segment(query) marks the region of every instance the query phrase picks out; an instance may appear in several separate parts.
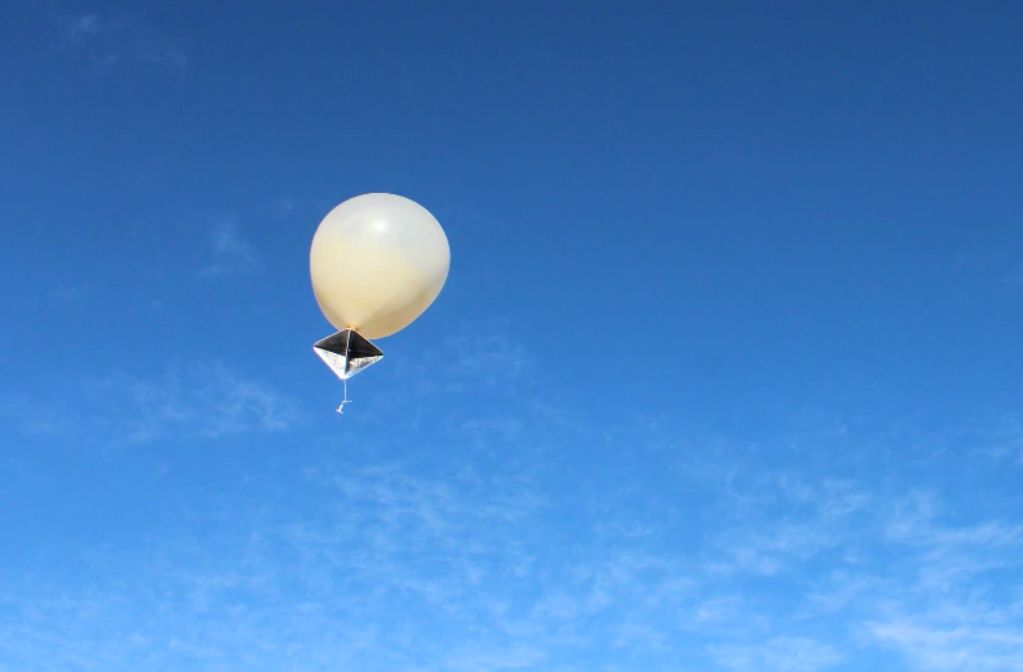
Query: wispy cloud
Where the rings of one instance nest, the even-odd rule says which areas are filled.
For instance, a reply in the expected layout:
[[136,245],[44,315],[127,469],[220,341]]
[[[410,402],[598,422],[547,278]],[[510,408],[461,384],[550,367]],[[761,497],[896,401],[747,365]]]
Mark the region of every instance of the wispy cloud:
[[292,426],[298,416],[295,404],[267,383],[234,370],[220,361],[173,366],[160,375],[149,377],[123,371],[112,372],[100,378],[83,378],[62,382],[60,402],[46,401],[23,394],[11,397],[5,406],[12,411],[22,432],[32,436],[71,435],[87,440],[100,438],[112,443],[140,443],[173,438],[215,438],[250,433],[283,431]]
[[73,16],[64,16],[64,25],[68,38],[76,42],[123,29],[127,22],[125,17],[112,18],[93,14],[82,14]]
[[[1023,565],[1023,535],[1009,503],[1002,512],[957,506],[956,494],[910,474],[879,480],[877,464],[866,468],[790,444],[784,437],[753,445],[722,436],[696,437],[668,424],[617,416],[613,425],[535,412],[552,397],[534,386],[535,399],[518,392],[534,372],[532,351],[496,325],[478,325],[458,332],[418,362],[453,399],[466,393],[491,402],[422,417],[413,432],[405,415],[423,399],[414,388],[395,405],[379,404],[372,420],[335,425],[317,439],[327,448],[287,470],[275,469],[271,484],[247,484],[245,494],[260,503],[208,493],[189,510],[206,533],[199,544],[189,529],[151,540],[134,561],[106,556],[72,586],[21,581],[0,595],[0,662],[32,660],[33,651],[59,650],[54,667],[89,669],[360,669],[437,671],[542,669],[563,672],[599,669],[667,671],[685,659],[690,670],[811,672],[864,667],[879,656],[921,671],[1009,672],[1023,656],[1023,591],[1013,583]],[[104,417],[85,428],[138,441],[276,431],[294,425],[293,406],[271,385],[214,362],[196,368],[176,366],[150,379],[119,372],[96,381],[77,418]],[[804,433],[825,444],[870,446],[849,429]],[[961,456],[991,465],[989,458],[964,450]]]
[[1023,609],[1016,608],[1012,621],[1006,622],[1005,617],[1010,614],[975,614],[966,621],[960,618],[941,621],[928,614],[901,614],[868,624],[869,632],[881,642],[902,652],[917,669],[932,672],[956,672],[969,669],[979,672],[1011,672],[1019,670],[1023,656],[1023,627],[1018,625]]
[[[451,394],[470,389],[475,391],[490,390],[499,386],[511,386],[523,381],[535,369],[533,355],[522,331],[501,323],[466,323],[444,336],[431,359],[421,363],[431,368],[432,379],[429,386],[422,387],[435,392],[438,388]],[[488,416],[487,420],[494,420],[494,416]]]
[[73,304],[81,303],[93,298],[97,295],[98,290],[95,284],[90,282],[78,282],[76,283],[67,283],[58,285],[52,292],[53,298],[60,303]]
[[881,527],[885,538],[898,549],[906,563],[897,581],[888,580],[874,597],[878,612],[865,620],[864,629],[880,643],[901,652],[917,669],[939,672],[967,669],[989,672],[1008,672],[1018,669],[1023,656],[1023,595],[1015,584],[1003,582],[1023,569],[1023,525],[995,519],[975,520],[969,524],[949,524],[941,519],[950,512],[934,492],[913,492],[895,500]]
[[842,660],[842,656],[834,647],[803,637],[773,638],[761,643],[720,645],[711,647],[711,655],[718,663],[729,670],[757,672],[768,670],[775,672],[815,672],[835,666]]
[[126,374],[114,374],[98,383],[98,392],[127,395],[128,413],[111,421],[114,428],[129,441],[147,441],[175,434],[211,438],[255,432],[280,431],[287,429],[295,420],[295,408],[285,397],[265,383],[238,373],[218,361],[170,370],[162,379],[152,381]]
[[848,551],[872,496],[846,481],[828,480],[818,483],[800,482],[768,473],[760,475],[745,487],[750,489],[734,498],[731,505],[739,522],[720,531],[714,543],[721,553],[712,557],[707,568],[714,572],[743,572],[761,575],[771,575],[801,568],[805,563],[826,552]]
[[75,14],[60,14],[57,19],[65,44],[90,53],[96,62],[109,68],[122,63],[133,62],[163,66],[175,69],[184,69],[188,63],[187,54],[180,42],[170,37],[137,15],[127,13],[86,12]]
[[255,272],[261,265],[255,246],[244,237],[236,221],[230,219],[217,222],[211,229],[209,239],[211,260],[197,272],[197,277],[206,279],[224,277]]
[[526,644],[495,650],[483,649],[475,652],[467,650],[449,657],[444,668],[459,672],[489,672],[493,670],[534,670],[543,663],[546,657],[540,648]]

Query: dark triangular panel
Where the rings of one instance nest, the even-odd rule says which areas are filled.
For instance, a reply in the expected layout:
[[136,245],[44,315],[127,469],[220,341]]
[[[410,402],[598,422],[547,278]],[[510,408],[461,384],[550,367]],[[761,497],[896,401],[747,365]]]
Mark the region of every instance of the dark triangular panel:
[[348,349],[350,359],[357,359],[382,356],[382,352],[377,346],[357,332],[349,330],[350,335]]
[[349,345],[352,332],[350,329],[345,329],[329,336],[316,342],[313,347],[317,349],[323,350],[341,355],[346,356],[349,349]]
[[375,345],[353,330],[345,329],[315,343],[313,347],[314,351],[340,379],[346,380],[384,357],[382,351]]

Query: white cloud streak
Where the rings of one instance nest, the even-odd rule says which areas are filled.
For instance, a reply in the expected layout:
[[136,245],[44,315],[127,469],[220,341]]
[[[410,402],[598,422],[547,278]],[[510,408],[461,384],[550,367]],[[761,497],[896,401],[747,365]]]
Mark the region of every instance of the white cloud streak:
[[65,44],[78,50],[91,54],[96,63],[108,68],[129,62],[161,66],[178,70],[184,69],[188,63],[188,56],[181,44],[136,15],[124,13],[85,12],[77,14],[61,14],[57,19]]
[[224,220],[215,224],[211,230],[209,239],[211,260],[197,272],[197,277],[206,279],[227,277],[255,272],[260,266],[260,259],[254,245],[244,238],[237,223],[233,220]]
[[[195,502],[204,537],[187,533],[153,541],[134,562],[112,557],[72,585],[21,578],[0,599],[0,661],[32,662],[33,651],[59,651],[53,667],[92,669],[401,670],[676,670],[680,659],[696,672],[761,670],[797,672],[855,669],[864,655],[888,657],[912,670],[1009,672],[1023,656],[1023,593],[1014,582],[1023,566],[1023,531],[1004,502],[1004,513],[959,507],[953,493],[907,477],[884,482],[830,461],[812,463],[803,452],[786,465],[775,451],[726,439],[680,439],[662,424],[616,418],[614,428],[587,426],[570,413],[542,415],[512,384],[529,380],[531,354],[498,328],[480,328],[458,335],[415,367],[454,363],[436,374],[452,398],[475,393],[493,403],[422,418],[413,432],[401,417],[421,398],[414,388],[400,404],[378,410],[387,432],[370,423],[321,439],[332,448],[301,466],[285,500],[269,485],[255,492],[259,505],[238,513],[239,503]],[[149,383],[125,374],[111,375],[96,390],[126,406],[121,416],[88,399],[125,440],[155,441],[168,437],[204,438],[285,429],[294,423],[287,402],[270,387],[213,362],[194,370],[180,367]],[[854,427],[839,434],[820,433],[819,441],[856,441]],[[499,369],[502,378],[476,380],[478,367]]]
[[245,434],[285,431],[294,425],[299,416],[294,402],[267,383],[237,371],[217,360],[172,366],[158,376],[146,377],[124,371],[115,371],[101,377],[64,380],[61,384],[59,402],[49,401],[23,393],[9,396],[6,406],[23,434],[33,437],[63,437],[117,444],[145,443],[173,439],[214,439]]
[[832,647],[804,637],[781,637],[770,639],[762,643],[747,645],[730,644],[711,647],[711,654],[718,663],[727,669],[742,672],[760,672],[766,670],[774,672],[815,672],[835,666],[842,660],[841,654]]

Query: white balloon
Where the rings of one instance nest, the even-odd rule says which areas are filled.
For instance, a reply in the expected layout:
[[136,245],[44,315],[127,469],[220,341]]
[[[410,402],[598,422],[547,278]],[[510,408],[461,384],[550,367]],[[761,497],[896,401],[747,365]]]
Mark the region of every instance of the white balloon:
[[408,326],[435,300],[444,285],[450,265],[450,252],[446,235],[437,220],[424,208],[412,200],[394,194],[370,193],[346,200],[329,212],[320,224],[313,238],[310,253],[310,270],[314,294],[324,315],[338,330],[353,329],[369,339],[388,336]]

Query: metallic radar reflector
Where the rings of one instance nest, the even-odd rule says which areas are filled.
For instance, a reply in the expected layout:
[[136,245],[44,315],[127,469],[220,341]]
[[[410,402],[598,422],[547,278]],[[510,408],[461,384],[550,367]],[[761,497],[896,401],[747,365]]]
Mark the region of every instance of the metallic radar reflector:
[[345,381],[381,359],[384,353],[375,345],[357,332],[351,329],[345,329],[318,341],[313,346],[314,351],[341,380]]

